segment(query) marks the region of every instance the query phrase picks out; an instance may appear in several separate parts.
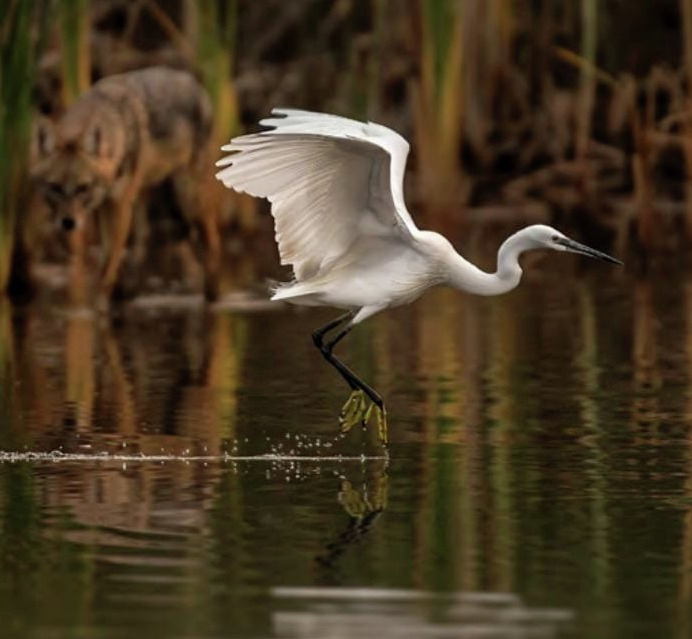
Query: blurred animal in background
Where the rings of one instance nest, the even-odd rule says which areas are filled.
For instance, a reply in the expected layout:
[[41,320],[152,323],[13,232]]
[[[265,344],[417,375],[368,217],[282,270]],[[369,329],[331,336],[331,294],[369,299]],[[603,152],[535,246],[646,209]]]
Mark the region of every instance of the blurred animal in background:
[[178,206],[201,239],[205,277],[205,297],[210,300],[217,298],[221,247],[216,209],[209,200],[213,151],[212,146],[213,112],[208,94],[190,73],[163,67],[152,67],[105,78],[96,83],[55,121],[41,119],[35,128],[31,166],[32,177],[57,226],[69,236],[73,260],[84,260],[85,228],[99,215],[105,249],[105,262],[98,286],[99,301],[106,304],[112,296],[133,224],[133,214],[143,215],[142,204],[149,189],[167,179],[171,181]]

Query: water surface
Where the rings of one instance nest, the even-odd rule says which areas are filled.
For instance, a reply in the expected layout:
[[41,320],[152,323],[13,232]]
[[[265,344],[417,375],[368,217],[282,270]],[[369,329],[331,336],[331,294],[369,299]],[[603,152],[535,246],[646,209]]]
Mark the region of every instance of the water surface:
[[112,319],[37,305],[18,312],[0,309],[0,543],[0,635],[19,637],[688,637],[692,634],[692,326],[692,283],[667,274],[637,281],[599,265],[575,277],[572,264],[549,258],[512,295],[484,300],[441,289],[430,293],[413,306],[381,314],[356,329],[342,345],[343,358],[386,397],[392,443],[385,459],[374,429],[337,437],[336,417],[348,391],[311,345],[310,331],[333,316],[329,310],[226,308],[207,312],[193,304],[137,304]]

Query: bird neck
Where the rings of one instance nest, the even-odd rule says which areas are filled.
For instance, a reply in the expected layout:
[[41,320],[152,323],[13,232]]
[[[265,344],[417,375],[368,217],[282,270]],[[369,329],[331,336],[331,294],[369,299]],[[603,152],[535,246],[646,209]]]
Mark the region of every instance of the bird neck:
[[512,285],[506,290],[510,290],[518,285],[522,274],[522,270],[518,261],[521,254],[532,247],[528,246],[522,230],[514,234],[507,238],[498,251],[496,276],[502,280],[508,282],[512,282]]
[[498,251],[497,268],[494,273],[487,273],[469,262],[455,252],[449,271],[449,282],[452,287],[479,295],[490,296],[503,294],[515,288],[520,282],[522,271],[518,261],[519,256],[527,247],[520,234],[514,234],[503,243]]

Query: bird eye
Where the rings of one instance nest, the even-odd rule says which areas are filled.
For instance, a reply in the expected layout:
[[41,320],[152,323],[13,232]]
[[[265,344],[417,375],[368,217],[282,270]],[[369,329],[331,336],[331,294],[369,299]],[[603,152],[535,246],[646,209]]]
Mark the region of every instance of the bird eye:
[[551,241],[558,242],[560,240],[560,236],[556,235],[553,235],[551,239],[553,240]]

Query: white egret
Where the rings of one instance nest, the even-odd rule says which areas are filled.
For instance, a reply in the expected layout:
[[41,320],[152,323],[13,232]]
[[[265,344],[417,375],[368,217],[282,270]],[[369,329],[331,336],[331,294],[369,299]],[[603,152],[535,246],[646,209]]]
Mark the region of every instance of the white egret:
[[[221,149],[232,153],[216,163],[221,168],[216,175],[227,187],[270,200],[281,263],[293,266],[294,280],[277,286],[271,298],[305,306],[329,306],[345,309],[349,312],[312,333],[315,345],[352,388],[352,394],[341,412],[341,423],[345,431],[357,422],[367,423],[374,407],[382,440],[386,442],[386,421],[383,399],[333,355],[334,346],[357,324],[383,309],[412,302],[431,286],[444,285],[480,295],[500,295],[518,286],[522,273],[518,259],[523,251],[544,248],[581,254],[621,265],[618,260],[572,240],[552,227],[534,224],[510,236],[499,248],[495,273],[484,272],[458,254],[447,239],[438,233],[417,229],[404,203],[403,180],[409,145],[398,133],[378,124],[361,122],[333,115],[290,109],[273,109],[274,116],[259,123],[271,129],[234,138]],[[334,337],[325,341],[326,334],[341,327]]]

